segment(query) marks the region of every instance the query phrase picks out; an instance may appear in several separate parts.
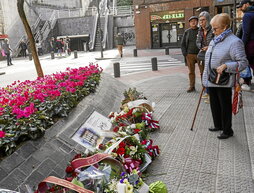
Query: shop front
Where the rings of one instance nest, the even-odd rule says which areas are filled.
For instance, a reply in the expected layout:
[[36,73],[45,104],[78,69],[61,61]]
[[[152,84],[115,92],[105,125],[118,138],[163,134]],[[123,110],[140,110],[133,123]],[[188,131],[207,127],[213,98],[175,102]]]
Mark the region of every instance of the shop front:
[[177,11],[170,11],[154,12],[150,13],[151,31],[152,44],[152,48],[156,48],[175,47],[179,47],[184,31],[184,18],[185,20],[184,10],[181,10]]

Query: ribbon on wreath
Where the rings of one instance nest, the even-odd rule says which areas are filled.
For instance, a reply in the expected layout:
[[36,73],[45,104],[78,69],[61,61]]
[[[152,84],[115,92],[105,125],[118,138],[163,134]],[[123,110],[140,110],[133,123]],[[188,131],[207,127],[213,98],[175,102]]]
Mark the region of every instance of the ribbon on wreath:
[[124,161],[124,167],[126,171],[130,173],[135,169],[138,171],[139,171],[139,166],[141,165],[142,161],[140,160],[135,160],[129,157],[127,158],[125,158]]
[[142,116],[142,120],[146,122],[144,123],[149,127],[153,129],[158,129],[160,128],[159,123],[159,122],[152,119],[152,113],[143,113]]
[[148,151],[148,154],[153,158],[154,158],[160,155],[159,147],[156,145],[153,146],[153,140],[151,139],[147,140],[144,140],[140,143],[145,146],[147,151]]
[[50,176],[48,177],[41,182],[38,186],[38,190],[35,192],[41,193],[46,192],[49,188],[46,183],[49,183],[61,186],[62,187],[67,188],[71,190],[73,190],[79,193],[94,193],[94,192],[81,187],[71,183],[71,182],[52,176]]

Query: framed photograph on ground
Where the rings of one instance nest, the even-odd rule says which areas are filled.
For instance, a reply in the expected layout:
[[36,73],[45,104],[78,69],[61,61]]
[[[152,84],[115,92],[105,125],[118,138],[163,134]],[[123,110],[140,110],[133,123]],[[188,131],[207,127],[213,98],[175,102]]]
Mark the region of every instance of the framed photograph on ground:
[[86,121],[77,131],[72,137],[73,140],[92,151],[96,149],[101,143],[110,139],[114,136],[114,132],[110,132],[112,125],[112,124],[108,118],[102,115],[96,111],[94,111],[89,117]]

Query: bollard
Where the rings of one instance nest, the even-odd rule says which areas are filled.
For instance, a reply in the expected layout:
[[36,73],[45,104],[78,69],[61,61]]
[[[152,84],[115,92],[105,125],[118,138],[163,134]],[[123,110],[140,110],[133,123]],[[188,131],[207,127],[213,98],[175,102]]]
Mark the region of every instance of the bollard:
[[134,49],[133,52],[134,57],[137,57],[137,49]]
[[118,63],[114,63],[113,65],[114,67],[114,76],[115,78],[120,77],[120,63],[116,62]]
[[32,60],[32,54],[30,53],[27,55],[29,56],[29,60]]
[[74,50],[74,58],[78,58],[77,50]]
[[165,48],[165,54],[168,55],[169,55],[169,48]]
[[53,50],[51,53],[51,59],[54,59],[55,57]]
[[153,58],[151,58],[152,67],[152,71],[157,71],[158,70],[157,63],[157,58],[155,57]]

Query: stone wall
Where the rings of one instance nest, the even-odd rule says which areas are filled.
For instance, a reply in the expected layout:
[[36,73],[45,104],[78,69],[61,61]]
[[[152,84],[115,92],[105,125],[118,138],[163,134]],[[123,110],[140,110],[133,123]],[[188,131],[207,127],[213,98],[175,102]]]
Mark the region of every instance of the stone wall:
[[[133,16],[119,16],[114,18],[114,37],[117,33],[121,33],[125,39],[126,45],[134,45],[136,44],[135,33],[134,20]],[[114,44],[115,46],[115,43]]]
[[90,17],[71,18],[58,19],[58,24],[59,36],[66,35],[79,35],[88,34],[92,35],[94,22],[95,18],[92,16]]

